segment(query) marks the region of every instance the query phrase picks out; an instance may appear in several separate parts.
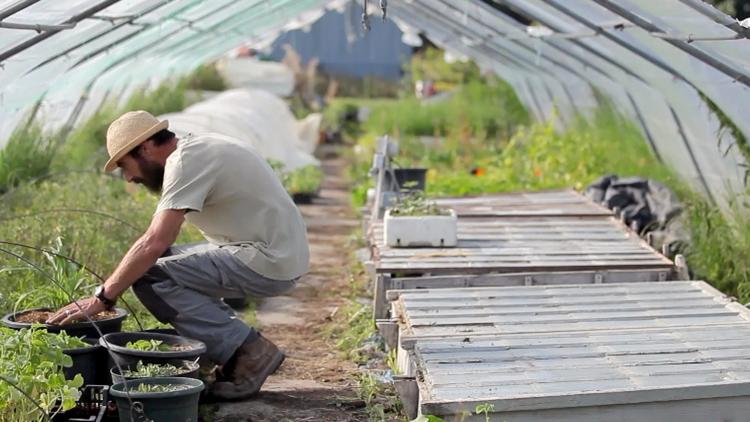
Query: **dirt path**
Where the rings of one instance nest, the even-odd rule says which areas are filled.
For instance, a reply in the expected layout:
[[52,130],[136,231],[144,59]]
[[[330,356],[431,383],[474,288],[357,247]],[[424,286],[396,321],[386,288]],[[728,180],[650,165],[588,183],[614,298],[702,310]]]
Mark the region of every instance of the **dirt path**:
[[342,159],[333,158],[324,160],[323,167],[326,176],[320,196],[313,204],[300,206],[306,219],[311,252],[311,270],[288,295],[265,300],[258,306],[257,315],[258,323],[264,335],[279,345],[287,354],[286,360],[278,372],[267,381],[260,395],[252,400],[214,405],[210,410],[212,420],[225,422],[244,421],[367,421],[363,402],[357,398],[355,375],[357,369],[354,363],[343,360],[326,340],[321,331],[337,308],[344,303],[344,293],[347,288],[347,236],[358,223],[353,217],[349,205],[349,190],[342,176],[346,168]]

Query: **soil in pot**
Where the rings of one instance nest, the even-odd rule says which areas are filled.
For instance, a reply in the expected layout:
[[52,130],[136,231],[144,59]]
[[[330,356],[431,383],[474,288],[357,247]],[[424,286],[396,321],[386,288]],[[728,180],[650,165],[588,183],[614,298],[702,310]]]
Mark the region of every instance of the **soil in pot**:
[[167,422],[198,421],[198,402],[200,394],[204,387],[203,382],[197,379],[187,378],[163,377],[165,378],[148,378],[135,381],[129,381],[113,385],[110,390],[110,394],[116,402],[121,421],[130,420],[130,405],[127,397],[128,393],[132,399],[142,404],[144,416],[156,422]]
[[[56,325],[44,324],[44,322],[54,311],[48,308],[38,308],[36,309],[31,309],[5,315],[1,321],[4,326],[17,330],[25,328],[30,328],[32,324],[37,323],[43,324],[47,331],[53,333],[57,333],[64,330],[70,335],[75,337],[98,338],[100,334],[89,321],[79,321],[64,325]],[[100,313],[94,319],[99,329],[103,334],[117,332],[121,330],[123,320],[128,316],[128,312],[120,308],[114,308],[113,310]]]
[[[13,321],[20,323],[35,324],[33,323],[45,324],[48,318],[54,314],[54,311],[40,310],[32,310],[16,314]],[[109,319],[116,317],[118,314],[114,311],[104,311],[90,317],[92,320],[97,321]]]

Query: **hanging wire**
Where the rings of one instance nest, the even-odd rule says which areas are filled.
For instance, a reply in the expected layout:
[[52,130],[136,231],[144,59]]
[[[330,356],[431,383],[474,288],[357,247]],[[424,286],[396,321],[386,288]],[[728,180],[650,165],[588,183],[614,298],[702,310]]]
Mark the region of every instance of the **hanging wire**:
[[[20,243],[0,240],[0,244],[15,246],[33,250],[58,257],[76,265],[96,278],[103,283],[107,281],[103,277],[80,262],[73,258],[53,251],[49,249],[42,248]],[[136,314],[134,308],[130,306],[130,304],[126,302],[124,298],[120,298],[124,306],[128,309],[138,325],[140,331],[144,330],[143,326]]]
[[[104,334],[93,319],[85,313],[83,309],[77,301],[61,284],[57,279],[35,263],[22,256],[4,248],[0,248],[0,252],[5,253],[14,257],[25,263],[50,280],[68,296],[71,301],[97,332],[100,338],[120,373],[122,373],[122,367],[111,350],[108,341],[104,338]],[[126,381],[123,389],[130,406],[130,416],[132,421],[141,421],[146,422],[150,421],[144,415],[141,406],[138,419],[135,419],[134,412],[136,412],[135,403],[132,398]]]
[[371,28],[367,9],[368,7],[368,0],[363,0],[363,11],[361,20],[362,26],[365,32],[369,32]]

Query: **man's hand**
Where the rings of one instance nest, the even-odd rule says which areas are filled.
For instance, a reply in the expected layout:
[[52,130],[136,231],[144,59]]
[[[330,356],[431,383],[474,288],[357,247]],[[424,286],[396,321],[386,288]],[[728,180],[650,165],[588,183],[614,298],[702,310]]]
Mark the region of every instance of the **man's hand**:
[[49,324],[62,325],[68,324],[97,314],[105,310],[107,306],[95,297],[91,297],[86,299],[80,299],[75,303],[71,303],[62,308],[49,317],[46,322]]

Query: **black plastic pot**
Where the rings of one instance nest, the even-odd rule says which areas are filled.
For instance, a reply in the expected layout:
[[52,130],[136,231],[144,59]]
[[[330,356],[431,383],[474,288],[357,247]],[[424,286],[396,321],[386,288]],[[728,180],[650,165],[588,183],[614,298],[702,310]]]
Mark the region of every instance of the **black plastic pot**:
[[[123,332],[119,333],[110,333],[99,339],[101,345],[110,350],[110,357],[112,361],[110,367],[118,365],[123,366],[137,363],[139,361],[146,363],[165,363],[169,361],[180,360],[187,360],[194,361],[206,351],[206,346],[202,342],[184,337],[166,334],[147,332]],[[139,340],[160,340],[171,346],[189,346],[190,348],[185,350],[169,351],[145,351],[130,349],[125,347],[128,342],[134,342]]]
[[312,204],[313,203],[313,199],[317,196],[317,193],[306,193],[298,192],[300,193],[296,193],[292,194],[292,198],[295,203],[295,204],[304,205]]
[[189,378],[163,377],[165,378],[148,378],[135,381],[129,381],[113,385],[110,389],[110,395],[116,402],[121,421],[131,421],[130,406],[125,389],[136,389],[140,384],[161,385],[185,385],[190,387],[184,390],[169,392],[144,392],[130,391],[129,395],[134,402],[138,402],[142,405],[143,413],[146,418],[155,422],[185,422],[198,420],[198,402],[201,391],[205,388],[203,382],[197,379]]
[[[48,332],[57,333],[64,330],[68,334],[76,337],[99,338],[99,334],[90,322],[86,321],[82,321],[64,325],[56,325],[44,324],[43,326]],[[97,326],[104,334],[118,332],[121,330],[123,320],[128,316],[128,312],[124,309],[120,308],[114,308],[117,314],[115,317],[95,322]],[[28,323],[21,323],[15,321],[16,316],[32,311],[50,311],[50,308],[35,308],[5,315],[0,322],[5,326],[12,329],[18,330],[26,328],[31,328],[32,324]]]
[[173,328],[152,328],[154,329],[150,329],[142,330],[142,332],[147,333],[151,333],[166,334],[178,336],[180,334]]
[[[193,378],[198,379],[198,374],[200,367],[200,365],[193,361],[183,360],[166,361],[164,363],[173,365],[179,368],[185,367],[190,369],[188,371],[177,375],[173,375],[169,377],[188,378]],[[120,374],[120,370],[116,367],[109,369],[113,385],[114,384],[122,383],[126,381],[141,380],[148,377],[124,377]],[[121,367],[125,370],[135,369],[137,364],[130,364]]]
[[64,372],[66,379],[71,379],[77,374],[81,374],[84,380],[84,385],[95,384],[108,383],[106,376],[107,360],[106,353],[99,343],[97,339],[86,339],[83,340],[91,345],[87,347],[63,350],[63,352],[71,357],[73,361],[72,367],[64,368]]
[[[393,170],[393,174],[389,173],[385,173],[385,178],[386,186],[391,188],[388,190],[397,191],[425,191],[426,179],[427,168],[397,168]],[[395,185],[393,180],[395,177]],[[410,186],[406,186],[408,183]]]

